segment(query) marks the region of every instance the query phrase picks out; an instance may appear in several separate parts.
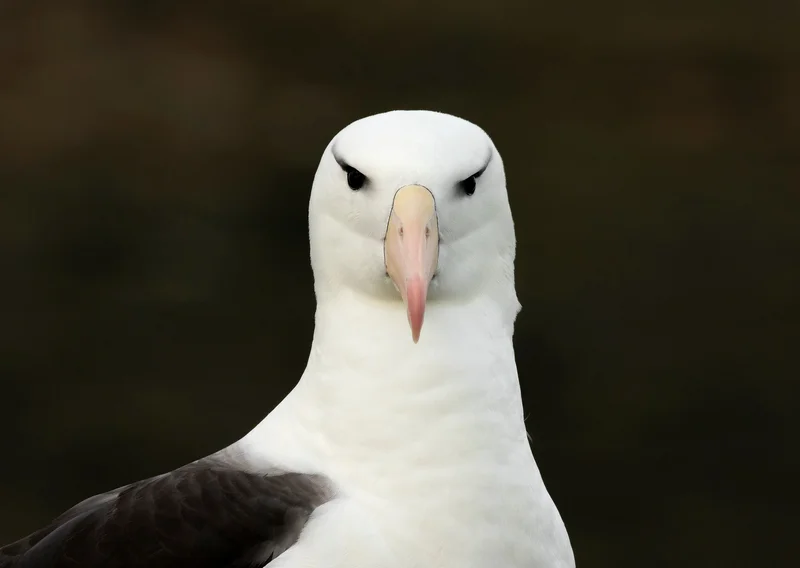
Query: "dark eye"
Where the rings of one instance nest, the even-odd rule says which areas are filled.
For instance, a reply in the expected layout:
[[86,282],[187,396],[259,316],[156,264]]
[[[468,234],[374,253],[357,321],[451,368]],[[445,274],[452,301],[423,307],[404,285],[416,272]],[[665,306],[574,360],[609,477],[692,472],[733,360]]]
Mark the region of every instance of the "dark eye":
[[472,175],[465,179],[459,182],[459,186],[466,196],[471,196],[474,194],[476,187],[477,180],[484,172],[488,166],[488,162],[478,171]]
[[465,179],[459,183],[460,187],[464,193],[468,196],[470,196],[474,194],[476,187],[476,181],[477,175],[473,175]]
[[352,167],[345,164],[342,168],[346,174],[348,186],[353,190],[356,191],[362,188],[366,182],[366,178],[364,174]]

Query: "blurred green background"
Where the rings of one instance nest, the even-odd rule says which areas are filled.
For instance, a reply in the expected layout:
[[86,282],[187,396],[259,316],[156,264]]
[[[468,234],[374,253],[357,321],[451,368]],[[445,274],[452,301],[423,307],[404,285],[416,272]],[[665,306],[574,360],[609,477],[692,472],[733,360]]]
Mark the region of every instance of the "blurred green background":
[[273,408],[303,371],[312,329],[314,307],[305,211],[313,172],[329,138],[360,116],[395,108],[428,108],[462,115],[486,128],[504,156],[518,233],[518,290],[523,307],[516,333],[518,362],[535,454],[571,535],[579,567],[788,566],[788,548],[798,531],[798,504],[788,497],[800,471],[796,425],[800,320],[800,2],[574,0],[570,3],[435,1],[383,6],[367,0],[180,2],[174,1],[2,2],[0,11],[0,543],[19,538],[86,496],[179,466],[236,440]]

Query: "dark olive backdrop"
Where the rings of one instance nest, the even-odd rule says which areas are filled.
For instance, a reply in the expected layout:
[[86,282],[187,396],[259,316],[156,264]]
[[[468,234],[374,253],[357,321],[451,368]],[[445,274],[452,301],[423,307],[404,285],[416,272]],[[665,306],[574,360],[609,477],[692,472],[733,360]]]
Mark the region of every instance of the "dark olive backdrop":
[[0,18],[0,543],[19,537],[90,494],[175,467],[233,441],[259,421],[291,387],[302,372],[312,331],[314,304],[307,246],[306,207],[313,171],[329,137],[358,116],[395,108],[430,108],[462,115],[487,129],[505,158],[518,235],[518,288],[523,307],[515,334],[519,367],[536,457],[569,529],[580,567],[788,566],[788,543],[798,533],[797,505],[788,495],[800,468],[791,420],[796,409],[800,228],[800,3],[633,1],[541,3],[508,0],[413,2],[390,8],[368,0],[169,2],[152,0],[3,2]]

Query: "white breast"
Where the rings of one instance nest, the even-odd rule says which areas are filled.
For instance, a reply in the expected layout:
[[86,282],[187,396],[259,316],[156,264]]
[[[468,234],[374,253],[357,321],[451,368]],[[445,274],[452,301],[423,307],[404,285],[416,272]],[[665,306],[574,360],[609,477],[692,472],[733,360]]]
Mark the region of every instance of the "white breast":
[[[326,347],[313,352],[303,379],[282,404],[242,441],[248,455],[266,466],[326,474],[340,491],[338,497],[315,512],[297,544],[270,564],[276,568],[405,568],[411,567],[472,568],[555,568],[575,566],[563,523],[543,483],[528,444],[510,336],[502,321],[488,315],[476,325],[474,318],[466,326],[462,309],[433,308],[426,324],[426,340],[415,346],[406,336],[396,337],[386,328],[364,327],[365,337],[358,338],[358,306],[345,306],[346,316],[355,322],[348,336],[314,337]],[[460,325],[466,331],[455,338],[446,331]],[[379,314],[383,320],[406,317],[402,314]],[[365,356],[362,345],[371,345]]]
[[448,484],[443,471],[441,483],[419,491],[412,499],[405,495],[394,500],[377,499],[366,495],[343,496],[320,508],[314,515],[295,546],[275,561],[275,567],[296,568],[314,566],[320,568],[406,568],[410,567],[473,568],[550,568],[575,566],[569,543],[557,512],[545,491],[533,491],[531,484],[521,483],[518,470],[513,473],[499,471],[493,476],[488,471],[472,480],[454,479]]

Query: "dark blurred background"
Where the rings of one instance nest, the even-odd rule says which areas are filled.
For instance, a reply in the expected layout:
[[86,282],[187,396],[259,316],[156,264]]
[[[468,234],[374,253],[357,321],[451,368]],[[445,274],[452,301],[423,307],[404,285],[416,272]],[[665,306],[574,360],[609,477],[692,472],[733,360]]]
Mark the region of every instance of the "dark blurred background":
[[515,340],[534,452],[571,535],[579,567],[788,566],[790,545],[798,531],[798,504],[788,496],[800,470],[793,420],[797,407],[800,267],[800,2],[635,1],[536,3],[519,0],[410,2],[386,8],[369,1],[55,1],[2,2],[0,11],[0,543],[19,538],[86,496],[167,470],[227,445],[253,427],[290,389],[304,368],[313,322],[314,304],[307,240],[307,200],[314,170],[329,138],[360,116],[395,108],[428,108],[458,114],[486,128],[504,156],[518,233],[518,290],[523,305]]

